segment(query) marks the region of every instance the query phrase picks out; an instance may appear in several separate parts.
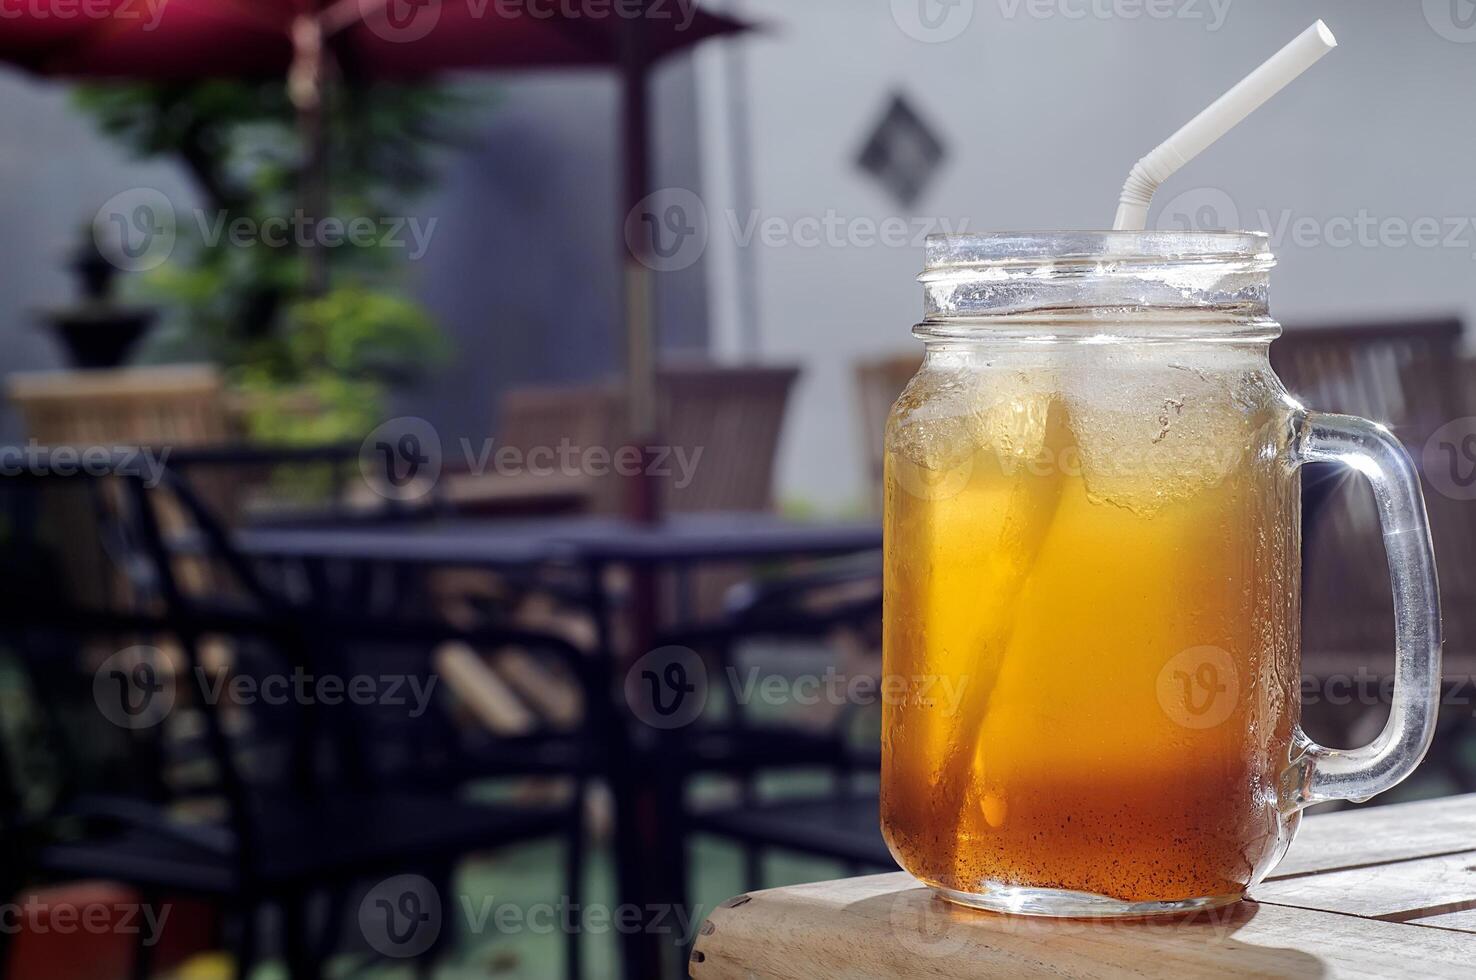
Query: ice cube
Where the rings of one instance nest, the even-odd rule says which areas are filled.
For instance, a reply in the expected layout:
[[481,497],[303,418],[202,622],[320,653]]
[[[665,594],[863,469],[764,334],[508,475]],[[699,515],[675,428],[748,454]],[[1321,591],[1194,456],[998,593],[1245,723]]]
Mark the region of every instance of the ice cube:
[[1084,481],[1091,497],[1149,516],[1170,503],[1187,498],[1219,483],[1241,463],[1252,439],[1254,411],[1237,393],[1244,383],[1246,372],[1178,363],[1159,354],[1124,352],[1104,354],[1092,370],[1080,362],[1065,374],[1065,391]]

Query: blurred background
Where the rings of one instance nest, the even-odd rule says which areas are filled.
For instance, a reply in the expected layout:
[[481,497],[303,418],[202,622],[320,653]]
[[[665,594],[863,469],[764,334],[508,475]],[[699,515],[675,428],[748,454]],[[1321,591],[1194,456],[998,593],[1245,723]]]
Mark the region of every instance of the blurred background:
[[[1318,16],[1327,19],[1342,47],[1163,187],[1149,227],[1264,229],[1276,255],[1272,310],[1288,331],[1272,355],[1286,386],[1309,405],[1386,421],[1422,466],[1446,600],[1447,704],[1431,759],[1392,799],[1476,790],[1470,614],[1476,482],[1476,386],[1463,328],[1476,312],[1475,7],[1467,0],[1296,2],[1265,0],[627,0],[95,0],[0,0],[0,345],[5,597],[14,629],[4,675],[6,905],[0,944],[10,976],[58,976],[678,976],[703,911],[743,889],[893,867],[875,826],[878,696],[856,690],[878,671],[880,426],[917,362],[922,246],[928,233],[1107,226],[1131,163]],[[1392,618],[1371,501],[1359,483],[1313,474],[1306,489],[1306,728],[1325,744],[1362,744],[1387,715]],[[728,677],[776,678],[775,697],[734,698]]]

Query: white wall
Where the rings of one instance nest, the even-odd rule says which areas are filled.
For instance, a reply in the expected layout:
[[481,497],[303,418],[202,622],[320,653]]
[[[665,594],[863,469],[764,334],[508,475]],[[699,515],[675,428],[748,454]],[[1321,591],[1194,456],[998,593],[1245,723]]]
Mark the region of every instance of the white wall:
[[[898,26],[922,0],[743,0],[742,13],[770,28],[744,42],[754,171],[753,205],[765,218],[884,217],[900,213],[879,187],[853,164],[856,152],[891,91],[901,88],[949,145],[946,166],[908,216],[968,222],[970,230],[1101,227],[1110,223],[1122,178],[1134,160],[1316,17],[1326,18],[1342,47],[1164,187],[1158,201],[1182,212],[1217,205],[1223,222],[1258,228],[1263,208],[1273,231],[1284,208],[1336,236],[1335,217],[1467,222],[1456,247],[1420,247],[1390,239],[1375,247],[1281,240],[1272,307],[1287,324],[1453,312],[1476,316],[1476,29],[1437,31],[1425,14],[1466,0],[1306,2],[1219,0],[1224,17],[1215,31],[1210,0],[1173,0],[1179,18],[1067,17],[1060,13],[1113,8],[1113,0],[1058,0],[1039,18],[1040,0],[956,0],[971,17],[958,37],[937,44],[914,40]],[[803,363],[806,373],[783,449],[780,494],[838,508],[861,498],[862,471],[850,370],[856,356],[908,348],[920,305],[921,250],[908,247],[755,246],[762,357]],[[707,51],[700,60],[707,206],[714,234],[707,255],[717,348],[735,357],[739,349],[732,301],[736,253],[724,212],[735,205],[722,156],[730,151],[721,54]],[[1118,0],[1117,11],[1142,9],[1134,0]]]

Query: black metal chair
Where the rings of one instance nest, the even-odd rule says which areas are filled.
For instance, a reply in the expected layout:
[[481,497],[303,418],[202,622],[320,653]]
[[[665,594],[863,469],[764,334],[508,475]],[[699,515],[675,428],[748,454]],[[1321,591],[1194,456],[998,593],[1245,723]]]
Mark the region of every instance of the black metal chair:
[[[577,903],[583,867],[584,780],[597,768],[609,688],[599,663],[553,637],[501,630],[468,632],[431,622],[379,621],[330,617],[280,601],[230,547],[225,531],[173,473],[159,490],[116,468],[102,476],[23,476],[0,481],[9,520],[0,536],[0,605],[6,642],[20,654],[49,718],[64,776],[39,814],[16,806],[5,823],[20,860],[7,866],[4,884],[13,890],[30,880],[99,877],[130,883],[146,896],[180,893],[208,896],[236,919],[238,971],[244,977],[257,957],[260,911],[274,905],[285,913],[285,956],[293,977],[316,977],[338,938],[348,889],[383,875],[420,874],[449,898],[450,869],[464,855],[540,838],[561,837],[566,843],[565,888]],[[577,682],[584,698],[584,721],[575,730],[534,732],[506,744],[454,719],[444,689],[431,686],[433,650],[450,641],[484,652],[515,646],[541,657]],[[57,530],[27,496],[60,485],[87,498],[102,525],[123,529],[130,544],[110,571],[155,587],[124,589],[143,610],[80,602],[43,539]],[[325,698],[221,698],[218,684],[250,680],[260,694],[268,678],[382,676],[386,671],[436,693],[415,718],[385,695],[324,705]],[[209,543],[210,559],[229,570],[240,590],[230,603],[214,604],[182,590],[156,519],[155,497],[166,491]],[[564,775],[574,782],[569,799],[544,805],[488,804],[458,792],[471,781],[529,774]],[[135,726],[127,713],[167,688],[176,703],[165,724]],[[125,647],[168,652],[97,668],[88,655]],[[98,723],[113,684],[121,694],[113,727]],[[429,964],[448,946],[449,933],[444,928],[421,956]],[[578,976],[578,930],[568,937],[568,974]],[[134,974],[147,976],[149,949],[140,944]],[[84,730],[60,722],[81,717],[93,722]],[[197,729],[183,738],[170,728]]]
[[[665,636],[662,643],[689,648],[706,658],[710,700],[705,716],[688,728],[653,735],[650,749],[672,775],[671,805],[680,808],[684,839],[699,833],[728,839],[743,846],[747,888],[762,887],[762,856],[766,849],[781,849],[839,861],[851,869],[895,866],[879,830],[877,794],[867,785],[879,766],[879,747],[869,732],[861,745],[853,728],[858,706],[846,705],[820,730],[800,728],[781,719],[756,717],[750,706],[740,703],[731,684],[712,682],[711,677],[731,678],[744,646],[756,641],[801,642],[811,647],[832,649],[838,636],[872,649],[879,639],[881,600],[879,555],[859,555],[772,580],[750,582],[733,593],[722,621]],[[829,773],[829,792],[764,800],[756,782],[765,773],[796,768],[819,769]],[[689,801],[687,789],[702,776],[729,776],[738,781],[738,800],[731,804],[702,806]],[[726,690],[735,696],[713,704],[712,690]]]

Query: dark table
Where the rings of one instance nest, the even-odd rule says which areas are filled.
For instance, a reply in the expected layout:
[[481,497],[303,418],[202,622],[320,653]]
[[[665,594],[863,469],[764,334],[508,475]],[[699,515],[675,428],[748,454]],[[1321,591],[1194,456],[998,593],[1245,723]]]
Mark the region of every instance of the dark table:
[[[319,583],[328,581],[322,565],[389,565],[399,567],[476,567],[494,569],[559,565],[582,569],[586,602],[597,627],[601,651],[613,660],[616,647],[606,586],[610,566],[687,569],[702,563],[741,562],[843,555],[879,549],[883,539],[878,522],[823,523],[797,521],[762,513],[707,513],[669,516],[658,524],[643,524],[621,518],[599,516],[497,521],[449,518],[388,524],[332,523],[310,526],[254,527],[236,531],[234,543],[248,558],[271,563],[298,563],[317,570]],[[610,733],[611,761],[608,777],[616,803],[616,862],[620,900],[648,908],[680,902],[685,863],[674,858],[663,866],[650,856],[672,857],[674,839],[669,788],[661,782],[662,759],[651,756],[638,722],[626,711],[617,730]],[[654,941],[654,936],[626,936],[627,976],[643,955],[629,945]],[[680,949],[668,944],[661,955],[670,967],[680,962]]]
[[494,521],[452,518],[375,525],[352,521],[281,527],[262,526],[238,530],[233,539],[241,552],[256,559],[354,561],[459,567],[503,567],[550,563],[600,563],[683,564],[845,554],[880,548],[881,526],[872,522],[825,523],[796,521],[769,514],[713,513],[671,516],[652,526],[622,518],[589,516],[552,519]]

